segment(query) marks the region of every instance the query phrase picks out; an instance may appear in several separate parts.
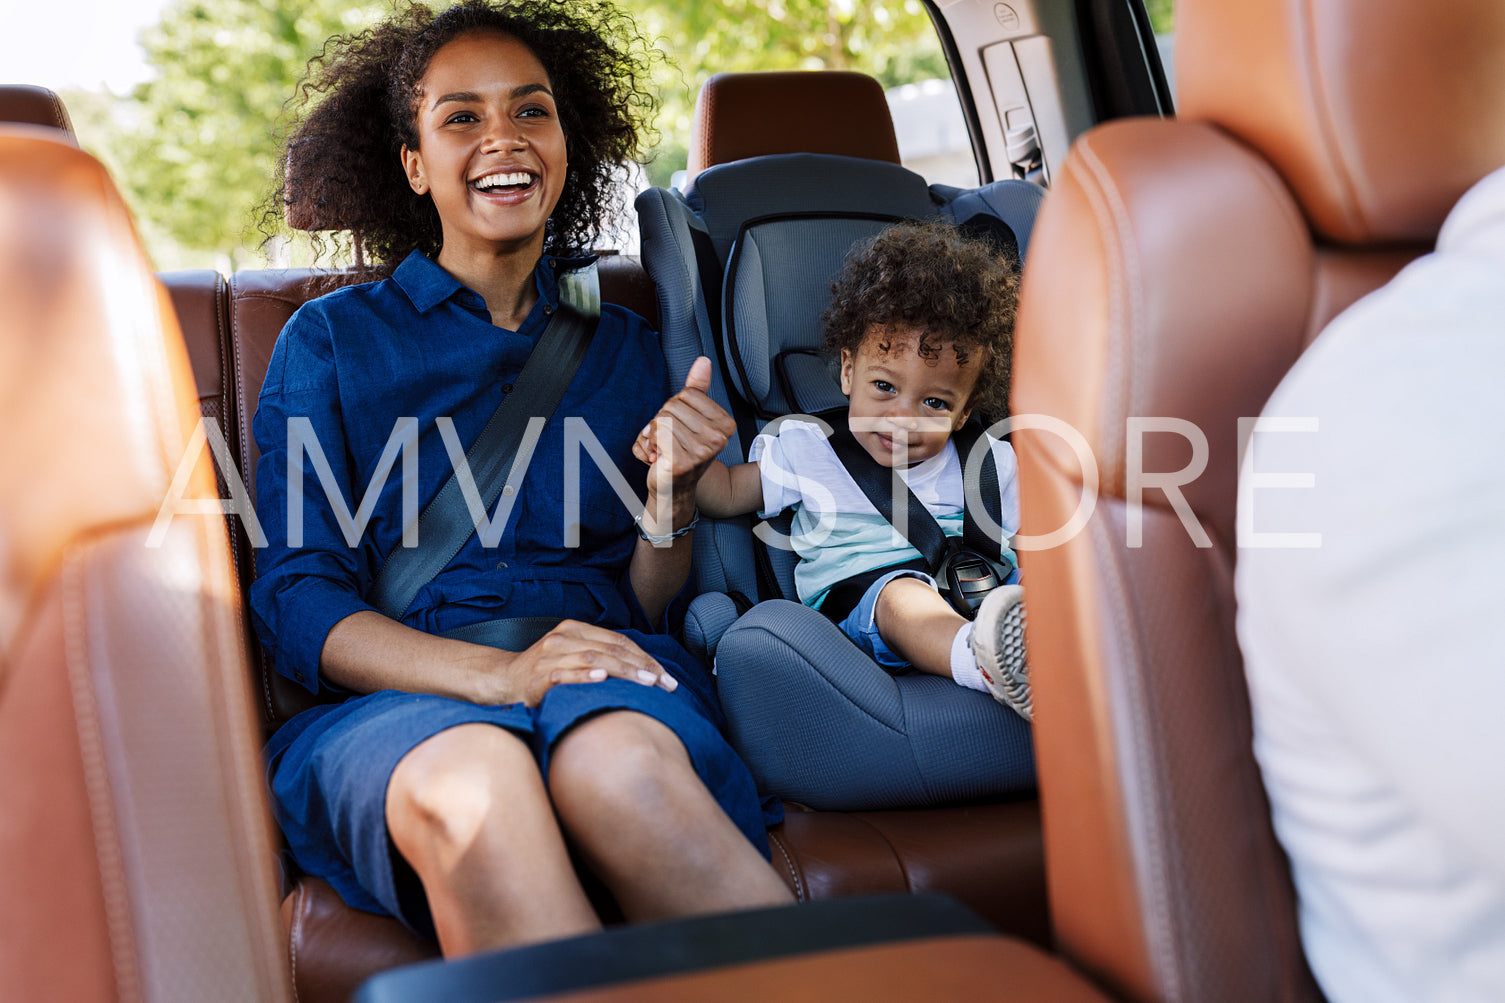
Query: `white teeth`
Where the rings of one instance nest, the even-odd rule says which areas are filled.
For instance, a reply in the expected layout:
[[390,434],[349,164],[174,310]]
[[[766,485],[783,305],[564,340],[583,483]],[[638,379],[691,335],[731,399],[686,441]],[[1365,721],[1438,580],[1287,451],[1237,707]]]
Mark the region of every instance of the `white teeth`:
[[515,185],[521,185],[526,186],[532,182],[533,176],[526,172],[513,172],[509,173],[497,173],[485,176],[472,183],[478,189]]

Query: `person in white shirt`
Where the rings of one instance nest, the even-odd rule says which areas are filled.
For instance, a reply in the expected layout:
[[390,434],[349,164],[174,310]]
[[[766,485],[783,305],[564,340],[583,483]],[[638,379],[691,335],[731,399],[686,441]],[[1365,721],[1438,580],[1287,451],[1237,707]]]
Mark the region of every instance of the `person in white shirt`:
[[[1292,863],[1305,951],[1322,990],[1333,1003],[1505,1000],[1505,613],[1505,311],[1505,172],[1503,167],[1476,184],[1449,214],[1434,250],[1335,320],[1294,367],[1265,409],[1263,419],[1300,419],[1256,433],[1245,458],[1240,514],[1242,544],[1237,571],[1238,623],[1254,717],[1255,744],[1278,836]],[[1315,475],[1304,490],[1259,488],[1253,474]],[[1257,547],[1258,534],[1306,534],[1277,546]]]
[[[1011,259],[948,225],[905,223],[888,229],[851,256],[833,284],[833,299],[824,319],[828,351],[839,356],[851,434],[871,458],[903,479],[948,536],[963,536],[965,499],[962,463],[952,436],[974,412],[1001,417],[1005,409],[1019,271]],[[748,463],[729,467],[713,461],[696,488],[698,509],[714,518],[795,509],[793,545],[801,560],[794,579],[802,603],[825,611],[860,648],[890,670],[917,669],[987,693],[1028,720],[1032,709],[1024,652],[1022,586],[1005,583],[991,590],[971,621],[956,611],[921,565],[919,551],[901,537],[862,492],[828,441],[826,429],[814,421],[787,416],[755,440]],[[1019,527],[1017,463],[1009,443],[990,438],[1001,494],[1002,532],[1011,538]],[[831,611],[832,587],[855,580],[860,598],[850,610]],[[685,414],[675,424],[684,434],[717,435],[699,415]],[[659,432],[652,423],[639,438],[640,457],[651,463]],[[1017,560],[1004,541],[1005,578],[1017,582]]]

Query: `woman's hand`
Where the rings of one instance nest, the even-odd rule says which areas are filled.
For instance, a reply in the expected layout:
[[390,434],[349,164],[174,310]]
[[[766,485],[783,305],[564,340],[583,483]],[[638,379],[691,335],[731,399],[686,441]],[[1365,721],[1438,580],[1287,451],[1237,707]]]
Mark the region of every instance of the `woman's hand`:
[[644,522],[653,526],[652,532],[669,532],[671,527],[658,525],[660,499],[670,499],[676,517],[683,513],[685,522],[693,511],[694,488],[709,464],[721,451],[736,429],[735,422],[709,395],[711,364],[707,357],[699,357],[692,365],[682,390],[667,401],[659,412],[641,432],[634,444],[634,456],[651,466],[648,480],[649,496]]
[[503,684],[491,702],[502,703],[520,700],[530,707],[536,707],[551,688],[555,685],[598,682],[614,676],[648,686],[657,686],[669,692],[676,690],[679,684],[660,664],[633,642],[619,633],[579,621],[564,620],[526,650],[515,653],[498,652],[508,660],[497,681]]

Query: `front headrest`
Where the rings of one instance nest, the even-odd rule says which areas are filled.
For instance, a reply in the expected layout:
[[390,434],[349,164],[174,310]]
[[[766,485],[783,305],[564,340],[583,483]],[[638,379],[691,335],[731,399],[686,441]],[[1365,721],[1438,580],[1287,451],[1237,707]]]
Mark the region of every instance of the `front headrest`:
[[693,119],[687,174],[689,180],[709,167],[757,156],[794,153],[830,154],[899,163],[900,157],[891,116],[881,84],[865,74],[846,71],[778,71],[716,74],[708,79],[699,92]]
[[1498,0],[1451,0],[1423,4],[1410,0],[1183,0],[1177,11],[1178,110],[1182,117],[1210,121],[1257,149],[1283,175],[1318,234],[1343,244],[1431,243],[1449,209],[1480,178],[1505,163],[1505,4]]
[[0,122],[9,122],[47,126],[61,130],[71,139],[76,138],[68,112],[56,93],[44,87],[25,85],[0,85]]

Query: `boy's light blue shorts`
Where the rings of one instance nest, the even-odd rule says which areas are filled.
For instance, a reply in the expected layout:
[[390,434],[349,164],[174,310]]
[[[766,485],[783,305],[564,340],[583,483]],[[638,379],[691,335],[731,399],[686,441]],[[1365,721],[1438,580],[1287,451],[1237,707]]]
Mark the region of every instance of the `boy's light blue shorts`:
[[875,621],[877,596],[889,582],[902,577],[911,577],[919,579],[938,591],[936,580],[928,574],[917,570],[897,569],[884,575],[870,585],[855,608],[839,625],[839,629],[863,650],[885,668],[894,669],[910,668],[911,664],[889,648],[879,634]]

